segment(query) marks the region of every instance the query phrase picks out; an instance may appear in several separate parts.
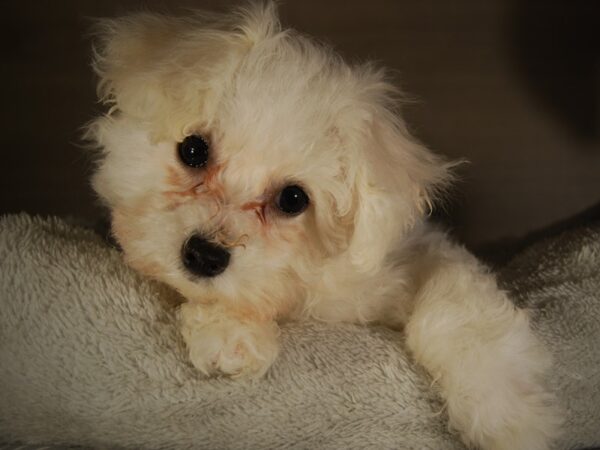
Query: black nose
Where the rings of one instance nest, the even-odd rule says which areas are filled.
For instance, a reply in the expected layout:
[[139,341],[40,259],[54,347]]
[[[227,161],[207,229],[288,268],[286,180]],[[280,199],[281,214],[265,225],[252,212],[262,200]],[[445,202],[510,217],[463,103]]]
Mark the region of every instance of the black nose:
[[213,277],[222,273],[229,264],[230,254],[228,250],[197,235],[193,235],[184,244],[182,250],[182,258],[183,264],[188,271],[196,275],[203,277]]

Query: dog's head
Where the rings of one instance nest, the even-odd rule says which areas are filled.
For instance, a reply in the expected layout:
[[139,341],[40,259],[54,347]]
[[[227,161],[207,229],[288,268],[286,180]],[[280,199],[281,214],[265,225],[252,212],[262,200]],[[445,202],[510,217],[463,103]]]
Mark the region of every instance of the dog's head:
[[221,300],[271,316],[296,305],[298,299],[345,291],[357,281],[368,278],[386,266],[386,257],[408,230],[423,217],[436,191],[447,183],[449,166],[411,139],[396,111],[396,92],[381,72],[368,65],[350,67],[328,48],[290,30],[282,30],[272,3],[242,9],[226,16],[195,15],[178,18],[144,13],[101,23],[94,66],[100,78],[99,95],[111,107],[109,113],[89,124],[88,133],[102,151],[92,185],[112,211],[113,231],[131,267],[171,285],[189,299],[200,301]]

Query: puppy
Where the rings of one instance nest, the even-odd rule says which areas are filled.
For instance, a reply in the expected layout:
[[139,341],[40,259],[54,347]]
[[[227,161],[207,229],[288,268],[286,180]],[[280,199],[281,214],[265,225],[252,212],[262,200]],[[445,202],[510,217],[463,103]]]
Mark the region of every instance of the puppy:
[[415,360],[429,371],[447,404],[450,426],[458,431],[466,444],[486,449],[548,449],[560,421],[542,379],[550,359],[530,330],[526,313],[515,308],[489,272],[473,256],[424,221],[434,199],[450,184],[452,164],[433,154],[411,137],[398,113],[397,92],[382,72],[370,65],[349,66],[329,48],[280,25],[273,3],[245,7],[226,15],[191,13],[183,18],[144,13],[102,22],[93,65],[99,77],[99,97],[111,110],[91,123],[87,133],[101,151],[92,185],[112,212],[112,229],[130,267],[172,286],[188,300],[181,308],[181,329],[193,365],[203,373],[255,378],[264,374],[278,354],[278,321],[285,318],[384,324],[404,329],[407,345]]

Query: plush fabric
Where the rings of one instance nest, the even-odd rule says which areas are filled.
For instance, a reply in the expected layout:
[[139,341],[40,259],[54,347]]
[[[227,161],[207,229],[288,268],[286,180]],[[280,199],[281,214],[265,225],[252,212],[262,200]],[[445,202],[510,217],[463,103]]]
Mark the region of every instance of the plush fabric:
[[[99,448],[292,449],[464,449],[457,437],[447,430],[444,408],[429,377],[404,352],[402,334],[384,328],[313,323],[282,325],[282,353],[266,378],[254,383],[223,378],[206,379],[198,375],[187,361],[177,329],[173,293],[164,287],[140,277],[124,266],[118,253],[92,232],[56,219],[42,219],[19,215],[0,218],[0,442],[48,445],[74,445]],[[501,271],[501,283],[513,292],[517,303],[531,308],[537,332],[553,351],[557,362],[550,379],[566,412],[565,432],[557,448],[580,448],[600,445],[600,225],[580,229],[528,248]]]

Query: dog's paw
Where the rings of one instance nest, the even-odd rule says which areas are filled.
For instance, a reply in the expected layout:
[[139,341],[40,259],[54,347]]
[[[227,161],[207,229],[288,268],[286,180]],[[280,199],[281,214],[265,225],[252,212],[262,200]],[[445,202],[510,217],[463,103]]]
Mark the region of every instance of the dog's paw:
[[232,320],[209,324],[193,330],[188,330],[187,342],[190,360],[197,369],[207,375],[220,373],[235,377],[244,377],[257,378],[263,376],[276,358],[278,352],[277,337],[275,326],[270,324],[259,324],[243,323]]
[[509,391],[500,387],[497,391],[482,399],[471,398],[466,401],[462,398],[460,406],[448,404],[450,420],[452,427],[459,430],[464,442],[474,447],[486,450],[547,450],[559,434],[562,421],[558,410],[554,404],[554,398],[550,395],[540,386],[528,392],[517,390]]
[[465,442],[471,446],[486,450],[546,450],[552,447],[552,443],[560,435],[562,416],[554,395],[547,390],[544,381],[544,374],[550,368],[550,358],[528,329],[523,329],[523,335],[503,352],[499,350],[478,356],[474,370],[455,372],[459,378],[455,378],[447,385],[454,387],[446,390],[448,411],[451,426],[460,432]]
[[224,315],[212,314],[208,315],[192,306],[184,306],[188,309],[182,309],[182,334],[187,345],[191,363],[201,372],[208,376],[221,373],[233,377],[258,378],[264,375],[275,359],[278,353],[278,328],[274,322],[247,322],[234,319]]

